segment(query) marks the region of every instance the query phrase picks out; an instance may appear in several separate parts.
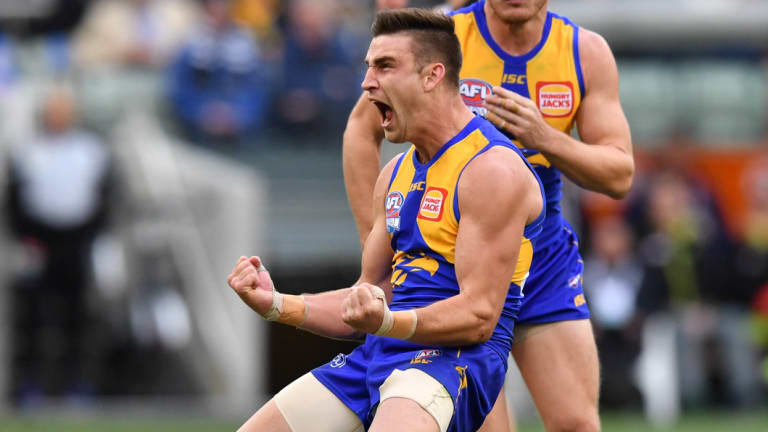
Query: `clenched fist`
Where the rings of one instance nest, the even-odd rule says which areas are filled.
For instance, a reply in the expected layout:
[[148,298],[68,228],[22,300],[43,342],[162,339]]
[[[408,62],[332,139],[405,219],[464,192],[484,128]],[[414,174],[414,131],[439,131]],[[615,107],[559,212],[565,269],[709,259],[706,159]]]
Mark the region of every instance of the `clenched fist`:
[[386,305],[386,298],[383,291],[378,287],[367,283],[363,283],[352,288],[347,296],[342,303],[341,308],[342,320],[351,327],[359,331],[371,334],[375,334],[381,326],[384,319],[385,314],[388,309]]
[[259,257],[253,256],[249,258],[243,256],[239,260],[232,272],[227,279],[229,285],[245,303],[262,316],[265,316],[273,303],[274,292],[274,285],[268,272]]

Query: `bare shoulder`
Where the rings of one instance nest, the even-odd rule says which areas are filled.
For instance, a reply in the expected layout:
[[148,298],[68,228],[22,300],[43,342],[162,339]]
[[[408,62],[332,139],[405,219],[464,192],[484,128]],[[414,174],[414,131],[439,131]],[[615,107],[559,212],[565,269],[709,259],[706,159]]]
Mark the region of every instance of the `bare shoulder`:
[[384,165],[380,173],[380,177],[384,177],[389,178],[393,172],[396,164],[403,154],[404,153],[399,153]]
[[617,66],[614,56],[608,43],[603,36],[593,31],[584,28],[580,28],[578,48],[582,71],[584,75],[587,90],[595,88],[607,83],[612,83],[617,75]]
[[460,179],[458,187],[459,199],[459,205],[463,213],[464,207],[476,205],[486,209],[490,202],[497,206],[507,203],[529,208],[531,216],[536,217],[541,209],[542,203],[539,183],[531,170],[514,150],[503,146],[495,146],[478,156],[467,165]]
[[464,175],[474,176],[475,175],[489,181],[493,180],[494,175],[499,175],[503,177],[520,175],[524,175],[525,171],[529,171],[519,155],[512,149],[499,145],[490,148],[469,163],[465,171]]
[[591,30],[581,27],[579,29],[579,44],[578,48],[580,57],[584,60],[595,60],[604,57],[614,58],[609,45],[605,38],[601,35]]
[[397,155],[386,164],[385,165],[380,172],[375,185],[374,194],[377,197],[384,194],[389,185],[389,181],[394,171],[395,166],[402,155],[402,153]]

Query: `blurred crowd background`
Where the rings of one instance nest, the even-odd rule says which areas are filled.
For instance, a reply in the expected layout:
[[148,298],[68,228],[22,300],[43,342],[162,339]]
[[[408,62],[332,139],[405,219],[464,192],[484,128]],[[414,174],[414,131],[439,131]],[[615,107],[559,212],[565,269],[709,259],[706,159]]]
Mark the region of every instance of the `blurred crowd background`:
[[[349,111],[359,96],[371,21],[377,7],[402,7],[407,0],[3,0],[0,4],[0,196],[3,200],[0,281],[0,410],[30,411],[75,406],[192,404],[214,412],[248,412],[287,382],[352,345],[322,340],[291,329],[265,326],[226,288],[225,277],[241,254],[263,255],[279,287],[286,292],[315,292],[349,285],[358,277],[359,244],[344,192],[341,165],[341,137]],[[606,36],[618,60],[622,101],[632,129],[638,171],[630,197],[619,201],[567,186],[565,207],[579,232],[587,268],[583,280],[600,350],[603,374],[601,403],[605,408],[643,411],[654,422],[670,422],[687,410],[718,408],[746,410],[763,408],[768,400],[768,29],[768,5],[758,0],[644,1],[550,0],[550,9]],[[435,7],[441,2],[411,0],[410,6]],[[384,144],[385,161],[402,147]]]

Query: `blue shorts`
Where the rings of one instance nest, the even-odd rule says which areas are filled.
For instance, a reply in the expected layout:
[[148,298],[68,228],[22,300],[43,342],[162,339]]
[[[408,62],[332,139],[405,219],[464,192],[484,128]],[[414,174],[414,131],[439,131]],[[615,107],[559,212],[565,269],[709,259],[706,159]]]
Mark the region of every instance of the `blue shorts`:
[[410,368],[420,369],[442,383],[454,400],[454,413],[448,431],[457,432],[474,432],[480,427],[493,406],[502,388],[507,367],[506,360],[486,344],[481,344],[460,348],[433,347],[418,345],[395,339],[368,335],[365,343],[347,355],[339,354],[330,362],[313,370],[313,375],[359,417],[367,430],[371,425],[379,399],[379,388],[394,369],[404,370]]
[[568,223],[562,219],[562,225],[551,235],[547,235],[546,242],[540,249],[534,248],[529,278],[524,285],[522,303],[517,320],[517,324],[531,324],[584,319],[590,316],[582,286],[583,260],[578,249],[578,238]]

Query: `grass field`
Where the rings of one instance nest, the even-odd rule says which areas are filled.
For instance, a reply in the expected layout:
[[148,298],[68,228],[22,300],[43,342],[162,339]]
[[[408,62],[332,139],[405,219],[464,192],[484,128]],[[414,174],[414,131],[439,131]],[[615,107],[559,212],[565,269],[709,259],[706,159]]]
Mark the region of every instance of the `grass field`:
[[[65,418],[30,418],[0,419],[0,432],[161,432],[202,432],[233,431],[239,426],[239,422],[196,419],[181,420],[182,413],[179,418],[155,420],[146,418],[122,419],[103,419],[93,420]],[[686,416],[679,424],[664,430],[679,432],[768,432],[768,412],[745,414],[721,413],[709,413]],[[603,431],[608,432],[644,432],[654,430],[638,414],[605,414],[603,418]],[[528,423],[520,426],[519,432],[539,432],[544,430],[541,425]]]

